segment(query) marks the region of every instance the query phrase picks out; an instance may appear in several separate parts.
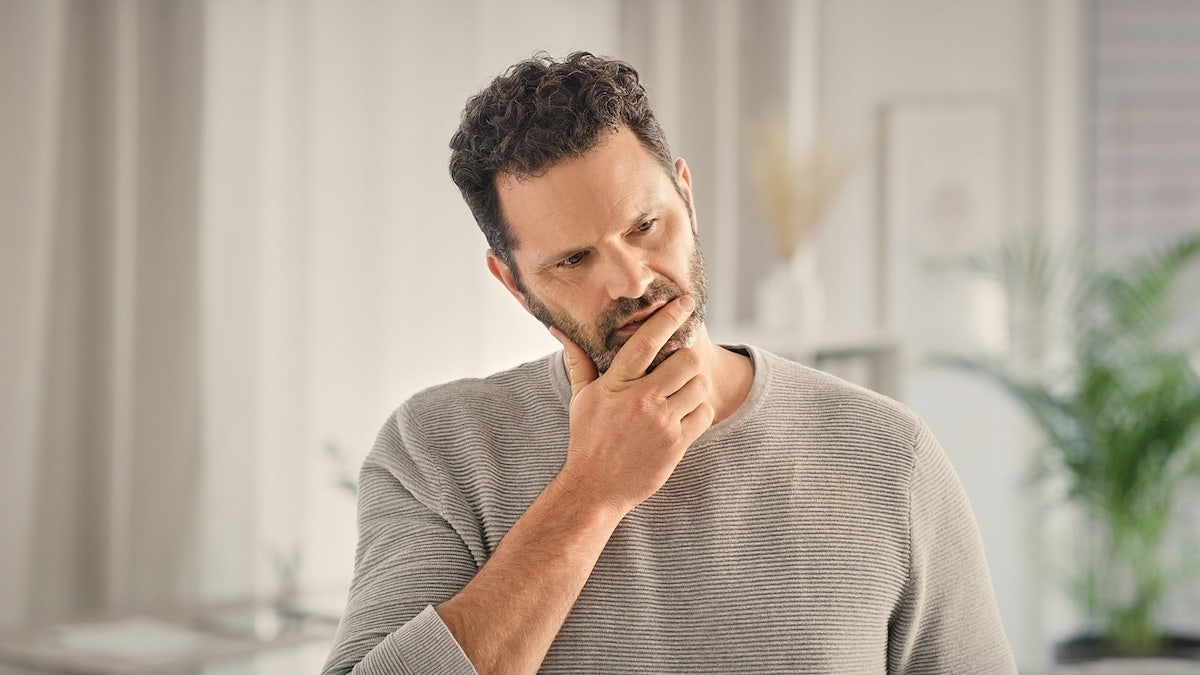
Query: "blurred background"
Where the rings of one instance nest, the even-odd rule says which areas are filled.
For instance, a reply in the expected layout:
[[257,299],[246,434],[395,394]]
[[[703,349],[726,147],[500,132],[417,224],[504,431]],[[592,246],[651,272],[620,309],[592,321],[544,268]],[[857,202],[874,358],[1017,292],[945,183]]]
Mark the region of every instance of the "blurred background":
[[[949,453],[976,510],[1005,624],[1022,670],[1047,666],[1053,643],[1086,627],[1054,581],[1061,532],[1028,477],[1041,441],[1022,411],[982,379],[929,362],[937,354],[1013,356],[1014,308],[1002,285],[968,271],[966,262],[994,251],[1014,232],[1088,242],[1089,250],[1116,263],[1200,229],[1200,3],[1184,0],[766,0],[274,1],[0,0],[0,633],[94,616],[126,616],[251,599],[322,596],[335,614],[352,572],[355,537],[353,479],[383,420],[406,396],[452,378],[486,375],[558,347],[484,269],[485,242],[447,174],[448,143],[465,100],[512,63],[542,49],[558,57],[578,48],[625,59],[639,69],[675,153],[689,160],[712,287],[710,332],[720,341],[756,343],[892,395],[922,414]],[[1195,583],[1174,589],[1162,610],[1173,630],[1200,632],[1200,591]],[[819,207],[779,208],[780,191]]]

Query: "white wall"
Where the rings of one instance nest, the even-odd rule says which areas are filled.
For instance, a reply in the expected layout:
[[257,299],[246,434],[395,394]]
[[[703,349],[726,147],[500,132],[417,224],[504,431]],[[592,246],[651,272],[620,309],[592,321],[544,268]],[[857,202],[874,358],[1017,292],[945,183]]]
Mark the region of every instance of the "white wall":
[[[1043,223],[1042,211],[1072,212],[1075,205],[1073,147],[1060,148],[1077,130],[1067,101],[1057,102],[1053,128],[1047,119],[1044,91],[1080,92],[1070,64],[1045,73],[1049,61],[1068,59],[1078,44],[1047,36],[1047,31],[1070,29],[1047,18],[1073,4],[1002,0],[877,2],[869,0],[840,0],[823,3],[820,106],[823,124],[847,137],[877,138],[885,105],[901,102],[991,101],[1006,110],[1011,154],[1008,227]],[[899,291],[898,331],[905,340],[905,364],[899,396],[926,419],[954,462],[974,506],[986,546],[998,600],[1019,665],[1030,668],[1046,661],[1050,640],[1062,637],[1072,626],[1045,622],[1044,587],[1036,564],[1038,532],[1029,494],[1021,487],[1033,446],[1019,415],[1001,396],[974,379],[922,365],[921,357],[945,344],[930,344],[930,334],[969,334],[965,313],[930,316],[921,308],[938,300]],[[879,271],[863,263],[877,256],[878,226],[882,212],[881,167],[873,162],[867,170],[858,172],[823,230],[822,267],[829,296],[830,323],[850,331],[869,327],[877,315]],[[1061,186],[1051,192],[1042,187],[1044,153],[1048,147],[1068,156],[1056,165]],[[904,269],[913,263],[900,255],[896,284],[912,276]],[[945,280],[952,286],[964,284],[961,277]],[[934,323],[916,328],[913,320]],[[898,233],[902,246],[910,235]]]

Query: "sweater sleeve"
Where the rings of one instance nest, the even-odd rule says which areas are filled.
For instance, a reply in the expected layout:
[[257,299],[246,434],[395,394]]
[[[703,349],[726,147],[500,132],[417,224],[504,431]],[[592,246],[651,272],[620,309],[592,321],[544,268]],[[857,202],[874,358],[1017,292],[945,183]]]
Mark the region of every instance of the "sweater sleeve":
[[995,674],[1017,673],[996,603],[981,539],[968,499],[945,453],[924,424],[919,426],[914,441],[914,462],[910,493],[910,547],[909,578],[905,593],[893,617],[889,645],[889,674]]
[[345,611],[323,671],[325,675],[352,673],[365,675],[419,673],[475,674],[474,668],[432,606],[456,594],[478,570],[475,561],[464,541],[442,515],[437,501],[440,491],[438,479],[428,477],[432,472],[419,470],[404,444],[414,440],[393,415],[381,433],[360,474],[358,497],[358,537],[354,574]]

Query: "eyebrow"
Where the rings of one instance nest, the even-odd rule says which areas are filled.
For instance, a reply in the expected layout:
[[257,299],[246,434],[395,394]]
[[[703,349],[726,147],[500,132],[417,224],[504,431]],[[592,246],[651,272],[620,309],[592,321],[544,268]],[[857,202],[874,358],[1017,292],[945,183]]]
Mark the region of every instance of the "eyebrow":
[[[560,250],[551,254],[541,257],[537,263],[537,269],[541,271],[555,267],[560,262],[575,253],[589,249],[591,246],[577,246]],[[663,212],[661,203],[655,203],[649,208],[641,210],[632,218],[627,221],[626,229],[635,227],[650,220],[654,215]]]

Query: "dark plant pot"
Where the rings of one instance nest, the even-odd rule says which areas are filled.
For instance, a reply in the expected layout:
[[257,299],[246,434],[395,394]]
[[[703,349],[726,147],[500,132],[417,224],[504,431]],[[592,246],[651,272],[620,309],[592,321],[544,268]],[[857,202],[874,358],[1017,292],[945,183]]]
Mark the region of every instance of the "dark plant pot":
[[1165,636],[1161,645],[1151,654],[1133,654],[1116,649],[1099,635],[1088,634],[1061,641],[1055,645],[1054,655],[1056,663],[1070,663],[1112,658],[1132,657],[1141,658],[1168,658],[1200,660],[1200,638],[1188,636],[1170,635]]

